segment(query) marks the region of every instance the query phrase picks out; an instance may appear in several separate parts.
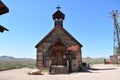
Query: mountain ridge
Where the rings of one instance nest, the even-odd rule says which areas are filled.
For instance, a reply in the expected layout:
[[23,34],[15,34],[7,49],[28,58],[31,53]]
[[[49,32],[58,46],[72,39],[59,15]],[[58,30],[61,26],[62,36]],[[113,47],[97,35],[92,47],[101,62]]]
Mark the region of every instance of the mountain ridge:
[[3,59],[30,59],[34,60],[36,59],[30,58],[17,58],[12,56],[2,55],[1,57],[0,55],[0,60]]

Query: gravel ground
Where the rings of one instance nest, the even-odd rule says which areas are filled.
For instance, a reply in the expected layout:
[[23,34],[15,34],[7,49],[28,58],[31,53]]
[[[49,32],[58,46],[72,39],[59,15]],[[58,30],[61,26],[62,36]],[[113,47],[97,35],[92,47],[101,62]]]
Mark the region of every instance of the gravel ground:
[[9,70],[5,71],[1,71],[0,74],[0,80],[120,80],[120,66],[111,65],[111,64],[106,65],[102,64],[96,64],[98,65],[93,65],[93,68],[95,68],[89,71],[91,72],[81,72],[77,73],[65,74],[54,75],[50,75],[46,72],[41,72],[45,75],[28,75],[28,72],[32,71],[33,69],[26,68],[18,69]]

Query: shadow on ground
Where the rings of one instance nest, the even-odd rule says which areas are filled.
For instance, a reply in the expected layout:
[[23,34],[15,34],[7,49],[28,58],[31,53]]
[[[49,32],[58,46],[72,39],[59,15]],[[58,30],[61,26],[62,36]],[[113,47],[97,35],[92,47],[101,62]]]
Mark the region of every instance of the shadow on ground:
[[95,68],[91,68],[87,70],[115,70],[117,68],[107,68],[101,69]]

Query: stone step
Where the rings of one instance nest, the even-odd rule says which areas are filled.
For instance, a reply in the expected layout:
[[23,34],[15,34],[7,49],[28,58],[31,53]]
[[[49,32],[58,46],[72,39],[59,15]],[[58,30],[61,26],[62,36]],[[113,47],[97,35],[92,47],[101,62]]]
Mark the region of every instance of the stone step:
[[68,72],[67,66],[64,66],[61,65],[57,66],[51,66],[51,70],[50,74],[67,74]]

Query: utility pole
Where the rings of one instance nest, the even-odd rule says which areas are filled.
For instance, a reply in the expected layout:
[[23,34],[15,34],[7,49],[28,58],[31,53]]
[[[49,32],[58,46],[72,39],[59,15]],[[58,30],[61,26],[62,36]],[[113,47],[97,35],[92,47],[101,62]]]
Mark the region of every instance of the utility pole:
[[120,55],[120,30],[119,26],[118,19],[120,13],[118,13],[118,10],[112,10],[111,14],[110,12],[112,18],[114,21],[114,29],[113,33],[114,31],[113,35],[114,33],[114,37],[113,40],[114,38],[113,51],[113,55]]

